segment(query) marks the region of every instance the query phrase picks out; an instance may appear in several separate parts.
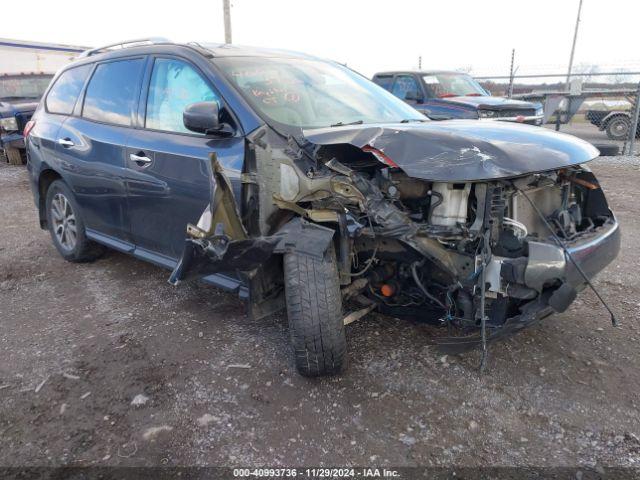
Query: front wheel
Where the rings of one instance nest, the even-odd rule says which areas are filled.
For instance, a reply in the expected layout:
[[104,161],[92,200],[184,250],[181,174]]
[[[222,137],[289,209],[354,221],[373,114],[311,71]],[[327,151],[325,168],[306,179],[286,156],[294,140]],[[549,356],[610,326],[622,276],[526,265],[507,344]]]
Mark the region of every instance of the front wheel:
[[288,253],[284,255],[284,273],[286,302],[291,340],[294,350],[296,369],[304,376],[313,377],[338,373],[344,366],[346,354],[346,341],[342,313],[342,305],[338,273],[334,251],[333,247],[320,259],[297,253]]

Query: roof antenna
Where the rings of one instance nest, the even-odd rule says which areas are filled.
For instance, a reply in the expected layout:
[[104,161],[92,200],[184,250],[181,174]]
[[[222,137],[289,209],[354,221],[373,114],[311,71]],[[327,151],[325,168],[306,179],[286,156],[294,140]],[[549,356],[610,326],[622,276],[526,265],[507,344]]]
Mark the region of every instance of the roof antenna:
[[[518,192],[520,191],[549,230],[557,244],[561,247],[566,255],[571,261],[577,270],[608,312],[611,318],[611,322],[614,327],[618,326],[617,320],[613,312],[591,282],[580,266],[575,260],[565,245],[557,235],[550,225],[546,218],[524,191],[514,186]],[[558,226],[566,238],[566,233],[560,224]]]

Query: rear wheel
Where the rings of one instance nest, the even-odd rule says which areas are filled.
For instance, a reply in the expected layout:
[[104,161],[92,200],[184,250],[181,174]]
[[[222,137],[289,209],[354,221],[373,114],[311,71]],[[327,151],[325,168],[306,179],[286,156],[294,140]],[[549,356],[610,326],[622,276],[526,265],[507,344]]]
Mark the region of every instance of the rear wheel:
[[286,302],[291,340],[294,350],[296,368],[302,375],[312,377],[338,373],[343,367],[346,355],[346,342],[342,314],[342,307],[338,273],[334,250],[332,248],[320,259],[297,253],[287,253],[284,257],[284,270]]
[[62,180],[55,180],[48,188],[46,196],[46,209],[47,225],[54,244],[61,255],[67,260],[73,262],[82,262],[94,260],[104,252],[104,247],[87,239],[83,220],[78,206],[70,190]]
[[629,134],[630,126],[630,119],[626,117],[622,116],[617,116],[612,118],[608,123],[607,121],[606,132],[609,139],[622,141],[627,139]]

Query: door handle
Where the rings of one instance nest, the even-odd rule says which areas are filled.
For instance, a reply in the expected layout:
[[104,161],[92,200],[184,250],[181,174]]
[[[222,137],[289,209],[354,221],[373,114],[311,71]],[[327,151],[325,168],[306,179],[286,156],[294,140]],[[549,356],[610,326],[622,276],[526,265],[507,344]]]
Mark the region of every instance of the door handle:
[[129,156],[131,161],[135,162],[140,166],[145,166],[151,163],[152,161],[151,159],[140,152],[142,155],[133,154],[133,153]]
[[75,143],[68,138],[61,138],[57,140],[57,143],[65,148],[69,148],[75,146]]

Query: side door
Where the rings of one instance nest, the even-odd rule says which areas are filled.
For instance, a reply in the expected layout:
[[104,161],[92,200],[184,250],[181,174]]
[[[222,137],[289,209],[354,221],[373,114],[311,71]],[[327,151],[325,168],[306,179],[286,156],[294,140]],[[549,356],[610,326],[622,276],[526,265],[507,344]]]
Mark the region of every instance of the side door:
[[218,91],[197,66],[182,57],[158,55],[150,58],[140,100],[138,127],[130,137],[126,151],[126,185],[131,232],[137,256],[168,266],[181,256],[184,246],[187,222],[195,224],[209,203],[212,186],[209,175],[209,154],[215,151],[226,175],[232,183],[237,198],[239,198],[240,178],[244,157],[244,142],[237,125],[233,125],[237,133],[227,138],[212,136],[190,132],[183,125],[183,111],[190,104],[203,101],[217,101],[229,123],[234,123]]
[[28,145],[28,153],[29,167],[36,179],[41,170],[50,167],[62,174],[64,173],[62,165],[57,156],[58,144],[60,127],[68,116],[72,115],[79,96],[94,65],[88,64],[67,69],[55,78],[54,82],[33,118],[35,124],[30,133],[27,141]]
[[73,115],[65,120],[58,134],[57,155],[60,159],[66,172],[65,178],[72,188],[82,212],[86,224],[88,236],[125,250],[129,249],[126,244],[130,244],[129,226],[126,209],[126,193],[124,180],[125,150],[135,114],[146,57],[123,58],[97,63],[86,86],[82,102],[77,105]]

